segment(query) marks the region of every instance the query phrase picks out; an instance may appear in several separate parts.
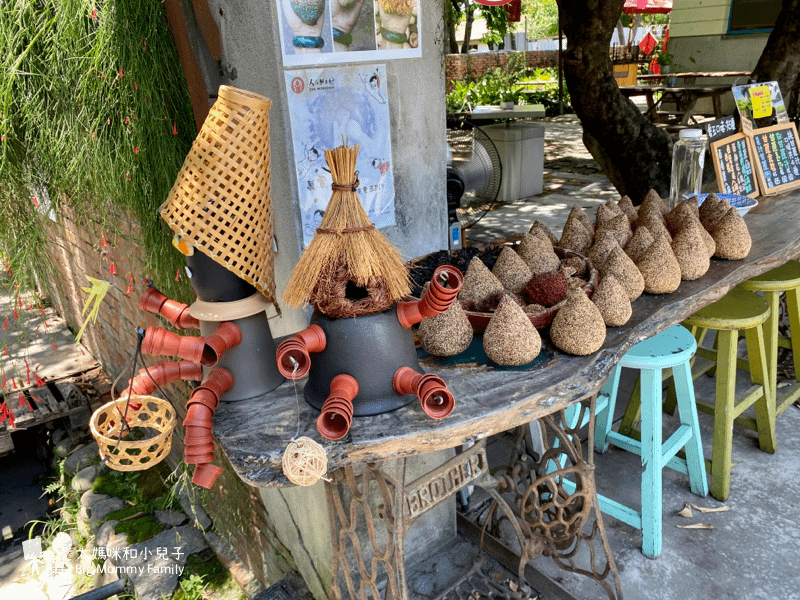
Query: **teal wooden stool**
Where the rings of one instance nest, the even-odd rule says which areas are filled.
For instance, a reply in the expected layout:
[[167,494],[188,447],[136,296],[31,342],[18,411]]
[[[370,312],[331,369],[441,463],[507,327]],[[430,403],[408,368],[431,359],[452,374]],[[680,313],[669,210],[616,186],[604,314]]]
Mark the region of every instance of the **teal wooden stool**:
[[[595,447],[598,452],[604,452],[610,444],[640,455],[642,467],[641,490],[641,510],[638,511],[598,493],[599,508],[604,512],[642,531],[642,553],[652,559],[660,555],[662,548],[662,471],[665,466],[688,475],[692,492],[702,497],[709,494],[690,367],[690,361],[697,347],[695,339],[683,326],[676,325],[632,347],[621,359],[597,398],[595,433]],[[641,440],[619,434],[611,429],[622,367],[638,369],[640,374],[642,416]],[[662,372],[671,368],[677,391],[677,402],[681,424],[666,442],[662,442]],[[577,419],[577,407],[571,406],[568,410],[573,411],[571,418],[574,423]],[[675,456],[680,449],[685,449],[685,460]]]
[[[750,279],[739,286],[743,289],[762,293],[770,308],[770,315],[764,325],[765,329],[767,366],[772,394],[776,404],[775,413],[777,417],[800,397],[800,384],[797,379],[800,375],[800,311],[798,299],[800,295],[800,262],[791,260],[783,265]],[[795,369],[795,382],[782,390],[779,397],[777,387],[777,354],[780,346],[791,350]],[[791,337],[779,335],[779,301],[781,293],[785,294]]]
[[[757,294],[737,287],[728,292],[723,298],[701,309],[684,321],[684,325],[691,331],[698,343],[696,355],[709,361],[704,365],[693,364],[692,377],[696,379],[712,369],[716,370],[715,398],[712,404],[697,401],[698,410],[714,415],[714,434],[712,455],[710,465],[712,495],[722,501],[727,499],[730,489],[730,474],[732,466],[732,444],[734,423],[757,431],[760,449],[772,453],[776,450],[775,417],[775,404],[771,386],[766,378],[768,373],[765,340],[763,328],[771,312],[767,301]],[[741,330],[746,338],[751,386],[737,399],[736,386],[738,337]],[[708,330],[716,330],[715,349],[701,347]],[[755,418],[742,414],[750,406],[754,406]],[[668,398],[664,410],[672,410],[671,402]]]

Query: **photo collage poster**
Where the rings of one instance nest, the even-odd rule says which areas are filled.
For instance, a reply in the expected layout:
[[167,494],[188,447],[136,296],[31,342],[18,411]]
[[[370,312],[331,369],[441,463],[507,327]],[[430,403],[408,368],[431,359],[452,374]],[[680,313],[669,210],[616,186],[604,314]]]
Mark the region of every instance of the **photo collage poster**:
[[378,229],[395,225],[394,183],[392,163],[390,116],[385,64],[373,64],[284,71],[293,141],[295,172],[297,177],[304,248],[310,242],[319,226],[331,196],[331,178],[323,152],[341,145],[344,140],[347,145],[360,144],[357,166],[359,185],[357,192],[365,211]]
[[293,67],[364,61],[372,61],[420,57],[420,0],[278,0],[280,35],[284,67]]

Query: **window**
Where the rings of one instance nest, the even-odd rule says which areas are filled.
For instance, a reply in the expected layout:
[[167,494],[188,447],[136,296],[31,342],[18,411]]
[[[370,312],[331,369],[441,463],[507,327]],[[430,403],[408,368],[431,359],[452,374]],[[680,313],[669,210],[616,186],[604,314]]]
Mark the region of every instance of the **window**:
[[773,28],[781,8],[781,0],[732,0],[728,29],[730,34],[762,32],[769,31]]

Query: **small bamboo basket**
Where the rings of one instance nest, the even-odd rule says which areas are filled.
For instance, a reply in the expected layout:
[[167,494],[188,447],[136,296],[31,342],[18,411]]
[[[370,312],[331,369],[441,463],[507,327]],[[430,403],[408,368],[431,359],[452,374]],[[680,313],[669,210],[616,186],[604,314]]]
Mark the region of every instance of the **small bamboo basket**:
[[[147,469],[161,462],[170,451],[173,431],[177,421],[174,409],[166,400],[152,396],[131,396],[129,404],[126,396],[103,405],[94,412],[90,421],[91,432],[98,444],[101,455],[110,468],[120,471],[138,471]],[[131,432],[124,429],[120,440],[120,428],[124,418],[127,422]],[[127,439],[132,433],[134,437],[144,433],[143,439]],[[127,415],[125,411],[127,403]]]

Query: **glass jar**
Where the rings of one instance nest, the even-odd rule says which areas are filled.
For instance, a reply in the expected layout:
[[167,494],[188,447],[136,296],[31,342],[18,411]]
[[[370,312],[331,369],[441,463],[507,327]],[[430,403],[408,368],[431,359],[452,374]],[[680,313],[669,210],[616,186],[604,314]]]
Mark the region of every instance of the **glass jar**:
[[670,185],[669,209],[672,210],[677,204],[683,200],[700,194],[703,169],[705,160],[706,142],[701,129],[684,129],[679,132],[679,140],[674,144]]

